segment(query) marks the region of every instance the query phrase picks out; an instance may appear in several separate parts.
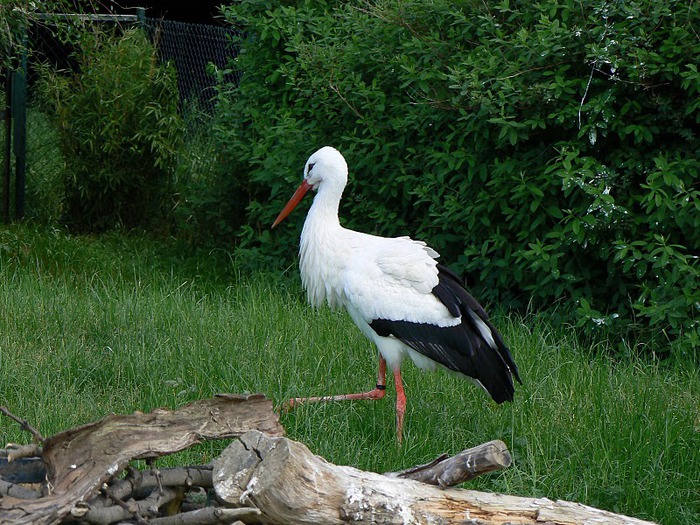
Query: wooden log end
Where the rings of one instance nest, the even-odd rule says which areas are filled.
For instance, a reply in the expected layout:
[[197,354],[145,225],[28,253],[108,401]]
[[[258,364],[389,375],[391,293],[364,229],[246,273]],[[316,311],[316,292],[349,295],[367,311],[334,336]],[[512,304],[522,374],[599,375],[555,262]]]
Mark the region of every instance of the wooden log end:
[[460,452],[453,457],[448,457],[444,454],[432,462],[398,472],[385,474],[390,477],[414,480],[444,488],[462,483],[484,474],[509,467],[512,462],[511,454],[504,442],[499,440],[494,440]]

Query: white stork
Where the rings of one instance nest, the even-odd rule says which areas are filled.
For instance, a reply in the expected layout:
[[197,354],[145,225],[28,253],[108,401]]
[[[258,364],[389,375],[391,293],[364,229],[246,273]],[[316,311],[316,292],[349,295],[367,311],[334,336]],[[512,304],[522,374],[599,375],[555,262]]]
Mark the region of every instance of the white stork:
[[517,368],[507,346],[481,306],[462,285],[455,274],[436,261],[438,253],[422,242],[405,237],[386,238],[353,231],[340,225],[338,214],[340,200],[347,182],[348,170],[344,157],[333,147],[323,147],[314,153],[305,164],[303,181],[273,224],[273,228],[286,218],[311,188],[317,192],[304,224],[300,244],[300,269],[302,282],[311,304],[318,307],[327,302],[331,308],[343,306],[364,335],[375,343],[379,351],[379,372],[376,389],[363,393],[290,399],[286,406],[290,408],[299,402],[365,399],[378,399],[384,397],[386,385],[386,366],[393,372],[396,390],[397,438],[401,441],[406,400],[400,372],[401,361],[406,355],[420,368],[428,370],[444,368],[471,379],[487,391],[496,402],[512,401],[514,392],[513,376],[521,383]]

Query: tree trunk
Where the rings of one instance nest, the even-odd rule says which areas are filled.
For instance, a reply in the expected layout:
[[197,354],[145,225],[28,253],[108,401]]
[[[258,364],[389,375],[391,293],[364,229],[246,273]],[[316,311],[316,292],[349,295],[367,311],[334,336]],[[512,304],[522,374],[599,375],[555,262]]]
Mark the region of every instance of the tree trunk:
[[284,525],[335,525],[380,523],[385,524],[431,524],[470,523],[482,525],[524,524],[573,525],[599,523],[611,525],[641,525],[650,523],[573,503],[542,498],[526,498],[451,488],[445,490],[412,480],[395,478],[332,464],[313,454],[303,444],[283,438],[272,438],[253,430],[234,441],[214,463],[213,482],[218,497],[229,506],[251,506],[259,509],[261,523]]

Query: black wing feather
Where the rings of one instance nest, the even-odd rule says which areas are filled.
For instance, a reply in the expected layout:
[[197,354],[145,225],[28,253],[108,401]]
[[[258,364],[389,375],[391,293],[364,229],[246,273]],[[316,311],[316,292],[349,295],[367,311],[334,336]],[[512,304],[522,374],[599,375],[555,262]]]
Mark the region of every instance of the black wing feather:
[[[521,384],[517,367],[501,335],[490,321],[485,311],[461,284],[459,279],[450,269],[438,264],[439,284],[431,291],[447,308],[451,315],[461,318],[462,322],[458,325],[450,327],[440,327],[430,324],[380,319],[373,320],[369,325],[381,336],[394,336],[412,348],[449,369],[462,373],[479,381],[497,403],[513,400],[514,389],[513,376]],[[493,349],[482,335],[471,315],[476,315],[488,327],[497,348]]]

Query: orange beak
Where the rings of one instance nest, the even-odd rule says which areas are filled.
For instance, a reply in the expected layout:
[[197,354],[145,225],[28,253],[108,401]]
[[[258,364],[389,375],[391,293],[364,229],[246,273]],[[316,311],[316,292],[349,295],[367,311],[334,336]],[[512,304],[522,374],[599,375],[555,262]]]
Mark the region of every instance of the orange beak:
[[271,228],[275,228],[278,224],[288,216],[299,203],[303,198],[304,196],[312,186],[305,180],[304,180],[298,188],[280,213],[275,220]]

